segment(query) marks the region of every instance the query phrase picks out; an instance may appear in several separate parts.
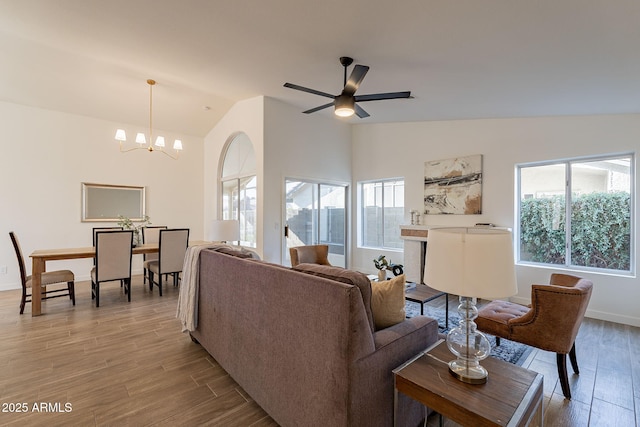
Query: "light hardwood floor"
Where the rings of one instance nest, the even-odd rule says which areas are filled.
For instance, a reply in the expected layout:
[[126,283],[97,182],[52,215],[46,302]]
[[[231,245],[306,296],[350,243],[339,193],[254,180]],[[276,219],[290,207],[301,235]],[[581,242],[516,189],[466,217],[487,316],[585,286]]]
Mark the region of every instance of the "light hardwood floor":
[[[101,307],[95,308],[91,301],[88,282],[76,283],[76,307],[66,297],[43,301],[44,316],[32,318],[29,306],[21,317],[18,313],[20,291],[0,291],[0,409],[14,412],[0,412],[0,425],[57,426],[129,425],[133,426],[164,425],[171,426],[182,425],[247,426],[264,427],[277,425],[226,373],[202,348],[181,332],[180,324],[175,318],[178,290],[171,285],[163,289],[163,297],[159,297],[157,288],[152,292],[142,285],[141,275],[133,280],[132,302],[128,303],[117,283],[104,285],[101,290]],[[71,412],[46,413],[34,411],[33,404],[58,404],[64,412],[66,403],[71,404]],[[27,403],[27,413],[18,413],[8,405]]]
[[[544,426],[560,427],[640,427],[640,328],[599,320],[585,318],[576,340],[576,351],[580,374],[574,375],[570,364],[567,360],[567,366],[572,397],[571,401],[564,399],[558,377],[555,353],[534,349],[526,359],[522,366],[544,375]],[[428,427],[438,426],[438,415],[431,415],[428,421]],[[449,309],[455,311],[458,303],[457,297],[450,298]],[[445,420],[444,427],[453,427],[459,425],[449,420]]]
[[[74,308],[66,298],[43,301],[44,316],[32,318],[29,307],[19,316],[20,291],[0,291],[0,425],[41,426],[146,425],[195,425],[268,427],[277,425],[226,373],[202,348],[181,332],[175,314],[178,291],[169,285],[162,297],[143,286],[141,276],[135,276],[133,287],[132,302],[128,304],[118,284],[105,285],[101,292],[101,307],[96,309],[91,302],[88,282],[76,283],[77,302]],[[640,426],[640,329],[608,322],[586,319],[577,340],[577,351],[581,374],[570,378],[574,398],[568,402],[562,397],[555,367],[555,355],[541,351],[533,351],[523,366],[545,374],[545,426]],[[55,412],[35,411],[42,403]],[[16,412],[16,404],[26,404],[26,412]],[[436,417],[430,417],[428,425],[437,425]],[[70,411],[64,412],[66,403],[71,404]],[[451,309],[458,304],[451,298]],[[456,425],[447,421],[446,426]]]

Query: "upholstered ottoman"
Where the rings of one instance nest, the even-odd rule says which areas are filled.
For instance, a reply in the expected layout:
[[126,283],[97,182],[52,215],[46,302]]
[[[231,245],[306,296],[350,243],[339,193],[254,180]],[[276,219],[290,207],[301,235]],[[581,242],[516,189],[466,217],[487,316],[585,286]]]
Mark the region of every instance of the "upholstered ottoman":
[[[495,300],[482,308],[479,312],[478,317],[475,321],[480,331],[496,336],[497,338],[502,337],[506,338],[510,336],[510,328],[508,323],[510,319],[518,318],[529,312],[530,308],[522,305],[500,300]],[[499,341],[496,343],[499,345]]]

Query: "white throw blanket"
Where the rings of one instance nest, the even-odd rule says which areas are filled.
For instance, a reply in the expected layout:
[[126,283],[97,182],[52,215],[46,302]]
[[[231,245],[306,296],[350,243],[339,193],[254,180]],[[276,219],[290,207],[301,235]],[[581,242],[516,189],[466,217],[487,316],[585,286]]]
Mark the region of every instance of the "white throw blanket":
[[236,250],[240,249],[244,252],[250,253],[253,258],[259,259],[258,253],[241,248],[219,243],[209,243],[205,244],[192,246],[187,249],[183,266],[181,286],[178,300],[176,316],[180,321],[182,325],[182,332],[189,331],[193,331],[197,328],[198,320],[199,269],[199,262],[200,252],[205,249],[227,248]]

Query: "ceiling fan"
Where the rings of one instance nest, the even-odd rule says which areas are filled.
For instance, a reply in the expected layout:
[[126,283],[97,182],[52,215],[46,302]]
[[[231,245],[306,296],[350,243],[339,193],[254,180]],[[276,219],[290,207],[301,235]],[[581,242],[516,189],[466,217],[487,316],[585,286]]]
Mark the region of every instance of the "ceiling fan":
[[359,118],[365,118],[370,116],[366,111],[356,104],[356,102],[361,102],[405,98],[411,98],[411,91],[399,92],[382,93],[363,95],[354,95],[368,71],[370,67],[356,64],[347,81],[347,67],[353,63],[353,59],[349,57],[340,57],[340,62],[344,68],[344,87],[341,94],[335,96],[328,93],[290,83],[285,83],[284,87],[302,91],[333,99],[333,101],[329,103],[304,111],[302,113],[309,114],[335,105],[335,114],[342,117],[349,117],[355,113]]

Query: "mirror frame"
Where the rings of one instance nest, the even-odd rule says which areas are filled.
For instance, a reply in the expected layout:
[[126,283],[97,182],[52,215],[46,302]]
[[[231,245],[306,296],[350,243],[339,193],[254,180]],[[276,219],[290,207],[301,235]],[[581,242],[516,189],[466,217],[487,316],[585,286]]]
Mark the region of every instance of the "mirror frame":
[[[114,199],[125,200],[134,198],[122,207],[122,215],[128,217],[133,221],[142,221],[146,215],[146,192],[144,186],[132,186],[88,183],[82,182],[82,211],[81,222],[115,222],[119,221],[118,215],[121,215],[117,211],[109,210],[104,210],[100,211],[100,199],[96,199],[98,191],[91,190],[101,190],[100,193],[109,192],[109,200]],[[131,195],[137,193],[137,197]]]

